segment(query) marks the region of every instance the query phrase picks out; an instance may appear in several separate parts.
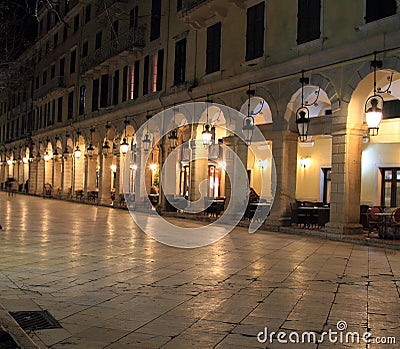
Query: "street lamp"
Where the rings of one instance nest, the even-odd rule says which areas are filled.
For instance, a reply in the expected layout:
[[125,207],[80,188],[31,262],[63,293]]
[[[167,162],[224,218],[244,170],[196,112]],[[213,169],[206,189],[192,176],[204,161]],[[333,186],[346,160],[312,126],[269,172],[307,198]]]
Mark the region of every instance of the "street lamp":
[[251,99],[255,94],[255,90],[251,90],[251,85],[249,82],[249,88],[246,93],[247,93],[248,97],[247,116],[244,118],[243,123],[242,131],[243,133],[244,139],[247,145],[250,145],[251,143],[254,130],[254,121],[253,114],[250,113],[250,105]]
[[366,116],[366,120],[368,127],[368,132],[370,136],[374,136],[378,135],[379,126],[383,117],[383,107],[384,101],[381,95],[377,93],[390,93],[389,89],[390,89],[392,81],[393,73],[389,78],[389,84],[386,90],[383,91],[381,88],[376,88],[376,72],[377,68],[382,68],[383,64],[381,60],[377,60],[377,54],[378,53],[374,52],[374,60],[369,63],[373,69],[373,95],[368,97],[365,103],[364,109]]

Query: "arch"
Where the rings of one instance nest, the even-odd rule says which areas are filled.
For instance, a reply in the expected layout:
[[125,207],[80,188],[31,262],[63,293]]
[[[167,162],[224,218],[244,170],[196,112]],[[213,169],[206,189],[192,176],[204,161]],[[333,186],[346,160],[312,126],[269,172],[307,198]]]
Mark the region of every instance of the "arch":
[[248,112],[254,119],[254,125],[268,124],[273,123],[272,114],[268,104],[265,99],[261,97],[256,96],[250,98],[250,113],[248,106],[248,100],[241,106],[240,111],[243,115],[247,116]]
[[[348,108],[347,126],[351,127],[365,123],[365,103],[368,97],[373,94],[373,72],[370,66],[369,62],[364,62],[354,73],[351,79],[347,82],[344,95],[344,100],[349,103]],[[400,59],[397,57],[390,57],[383,60],[383,68],[376,71],[376,79],[377,87],[383,90],[387,89],[388,85],[388,77],[392,75],[392,84],[390,89],[390,93],[385,93],[381,95],[385,101],[396,99],[400,99]]]

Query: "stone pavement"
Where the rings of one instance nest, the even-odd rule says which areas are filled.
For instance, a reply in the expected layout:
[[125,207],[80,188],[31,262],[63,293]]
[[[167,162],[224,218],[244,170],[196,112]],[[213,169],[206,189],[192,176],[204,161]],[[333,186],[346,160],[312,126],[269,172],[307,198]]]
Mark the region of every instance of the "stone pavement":
[[[338,321],[346,321],[347,327],[342,333],[343,337],[350,331],[362,334],[369,329],[374,340],[400,340],[399,316],[400,312],[400,252],[309,237],[274,233],[248,234],[244,228],[237,228],[225,238],[212,245],[196,249],[179,249],[165,246],[149,238],[137,228],[127,211],[26,196],[8,197],[0,192],[0,224],[4,227],[0,232],[0,302],[7,311],[47,309],[62,325],[61,329],[30,331],[29,335],[40,348],[104,348],[115,349],[138,348],[319,348],[397,348],[400,344],[346,344],[337,336],[338,342],[332,343],[326,338],[321,344],[280,344],[277,338],[263,344],[258,342],[256,335],[267,327],[268,331],[280,331],[288,337],[292,331],[298,331],[300,338],[304,331],[322,332],[336,329]],[[176,223],[193,227],[205,223],[174,219]]]

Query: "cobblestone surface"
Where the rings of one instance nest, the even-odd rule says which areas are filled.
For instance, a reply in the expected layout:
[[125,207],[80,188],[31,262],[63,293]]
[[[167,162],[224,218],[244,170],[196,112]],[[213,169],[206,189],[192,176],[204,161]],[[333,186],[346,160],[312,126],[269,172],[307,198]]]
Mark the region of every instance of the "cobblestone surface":
[[[165,246],[149,238],[136,227],[127,211],[25,196],[7,197],[4,193],[0,193],[0,265],[0,302],[7,311],[47,309],[62,325],[62,329],[32,331],[29,335],[41,348],[111,348],[115,349],[136,348],[316,348],[366,348],[366,344],[332,343],[326,338],[321,344],[281,344],[275,336],[272,342],[259,343],[256,336],[267,327],[268,332],[279,331],[289,334],[296,330],[300,335],[305,331],[321,332],[336,329],[338,321],[346,321],[347,329],[341,333],[371,331],[374,341],[390,336],[400,342],[399,313],[400,261],[399,252],[308,237],[273,233],[248,234],[244,228],[237,228],[224,239],[210,246],[196,249],[178,249]],[[398,344],[371,344],[368,348],[397,348]],[[182,225],[195,226],[205,223],[181,220],[174,220]]]

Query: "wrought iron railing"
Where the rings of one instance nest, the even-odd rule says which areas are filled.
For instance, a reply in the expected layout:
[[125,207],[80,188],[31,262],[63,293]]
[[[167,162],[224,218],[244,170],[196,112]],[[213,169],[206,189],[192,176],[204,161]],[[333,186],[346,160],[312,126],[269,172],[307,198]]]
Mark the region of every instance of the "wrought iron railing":
[[65,78],[60,76],[53,79],[47,82],[46,85],[41,86],[40,88],[35,90],[33,94],[33,97],[35,100],[48,94],[52,92],[57,90],[66,88],[66,85]]
[[94,52],[86,57],[81,58],[80,70],[81,74],[90,69],[99,65],[107,60],[112,57],[115,56],[124,51],[143,47],[145,42],[145,27],[138,27],[136,28],[132,28],[127,32],[120,35],[115,39],[110,42],[104,47],[98,49]]
[[184,13],[189,11],[202,4],[209,1],[210,0],[183,0],[182,8],[182,12]]

